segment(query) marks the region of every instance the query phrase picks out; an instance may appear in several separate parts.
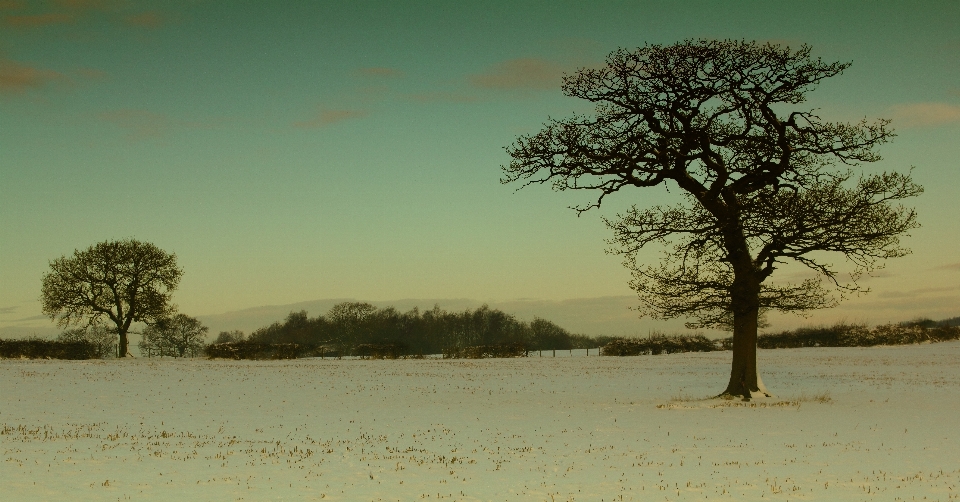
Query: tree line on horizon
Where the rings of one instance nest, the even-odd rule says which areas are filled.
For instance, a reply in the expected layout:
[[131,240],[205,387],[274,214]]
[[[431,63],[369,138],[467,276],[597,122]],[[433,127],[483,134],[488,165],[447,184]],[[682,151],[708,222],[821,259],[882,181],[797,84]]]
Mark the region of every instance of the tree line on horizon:
[[591,337],[572,333],[549,320],[537,318],[529,322],[518,320],[515,316],[485,305],[473,310],[469,309],[459,312],[449,312],[436,305],[431,309],[422,311],[416,307],[403,313],[392,307],[378,308],[366,302],[344,302],[334,306],[325,314],[310,318],[306,311],[292,312],[283,320],[255,330],[247,338],[241,331],[226,331],[220,333],[214,343],[297,344],[303,346],[322,347],[339,355],[359,355],[358,350],[372,346],[390,346],[406,355],[427,354],[440,354],[447,350],[481,346],[521,346],[526,350],[566,350],[578,348],[593,348],[613,337]]
[[[710,339],[702,335],[651,333],[646,337],[590,336],[571,333],[549,321],[538,318],[529,323],[519,321],[513,316],[487,306],[461,312],[447,312],[438,307],[422,312],[417,308],[402,313],[391,307],[379,309],[367,303],[345,303],[336,306],[326,315],[309,318],[306,311],[292,312],[283,320],[256,330],[249,337],[239,330],[221,332],[209,345],[205,336],[208,330],[199,320],[182,314],[144,329],[138,347],[144,357],[221,357],[241,359],[282,359],[326,355],[334,357],[348,355],[372,358],[391,358],[439,354],[455,358],[513,357],[536,351],[600,348],[603,356],[626,356],[732,350],[733,337]],[[938,342],[960,339],[960,316],[942,320],[920,319],[874,326],[841,322],[830,326],[812,326],[758,335],[758,349],[817,347],[857,347]],[[0,358],[102,359],[117,357],[116,332],[103,324],[65,330],[53,340],[37,338],[0,341]],[[368,314],[359,322],[344,322],[343,311]],[[409,340],[419,340],[421,345],[410,345]]]

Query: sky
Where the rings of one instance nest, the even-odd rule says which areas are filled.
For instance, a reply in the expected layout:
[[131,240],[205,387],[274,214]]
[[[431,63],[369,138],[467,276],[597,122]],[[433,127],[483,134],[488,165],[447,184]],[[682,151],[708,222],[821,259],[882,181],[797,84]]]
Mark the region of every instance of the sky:
[[51,260],[105,240],[137,238],[174,253],[185,274],[174,298],[182,313],[202,315],[327,298],[372,300],[466,298],[497,303],[525,299],[549,301],[630,296],[629,275],[618,257],[605,253],[610,232],[601,221],[630,206],[670,203],[676,195],[658,189],[621,192],[602,208],[578,216],[571,208],[589,195],[500,184],[501,166],[510,161],[504,149],[520,135],[537,132],[546,120],[592,110],[587,104],[560,93],[561,75],[601,63],[612,50],[701,38],[770,41],[795,47],[807,42],[824,61],[851,61],[854,66],[809,94],[806,106],[833,120],[891,118],[899,137],[879,150],[885,160],[858,168],[865,173],[910,169],[926,192],[912,202],[923,226],[903,240],[914,254],[888,262],[887,268],[863,283],[874,291],[806,319],[773,316],[774,328],[844,319],[871,322],[960,316],[960,168],[960,2],[629,2],[326,2],[74,0],[0,0],[0,326],[41,326],[40,281]]

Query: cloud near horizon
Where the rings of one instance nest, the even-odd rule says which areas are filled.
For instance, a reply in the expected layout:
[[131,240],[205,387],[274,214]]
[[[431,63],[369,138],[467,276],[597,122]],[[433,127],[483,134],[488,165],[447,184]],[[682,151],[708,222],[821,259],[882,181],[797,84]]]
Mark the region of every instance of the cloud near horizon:
[[23,94],[30,90],[38,90],[44,88],[51,83],[64,81],[68,78],[64,74],[54,71],[35,67],[6,58],[0,57],[0,94]]
[[892,107],[894,126],[900,125],[905,128],[926,127],[934,127],[960,123],[960,105],[936,102],[919,103],[896,105]]
[[471,75],[468,80],[472,87],[484,89],[509,90],[559,90],[565,69],[559,65],[543,59],[535,58],[519,58],[501,62],[489,68],[483,73]]
[[465,103],[475,103],[484,99],[475,94],[460,92],[436,91],[429,91],[431,92],[416,93],[404,95],[408,100],[420,103],[442,102]]
[[85,79],[95,81],[102,81],[106,80],[110,77],[108,73],[101,70],[90,68],[79,68],[76,70],[76,74]]
[[366,68],[360,68],[355,71],[355,74],[362,77],[394,78],[399,78],[404,76],[403,72],[396,69],[384,67],[368,67]]
[[113,123],[127,132],[127,139],[131,141],[140,141],[148,139],[161,139],[167,136],[176,124],[166,115],[139,109],[120,109],[99,114],[99,118],[105,121]]
[[19,28],[32,28],[52,25],[73,23],[77,20],[75,15],[64,13],[45,13],[43,14],[21,15],[11,15],[5,16],[3,20],[6,25]]
[[293,127],[306,129],[313,128],[319,128],[323,127],[347,120],[361,118],[369,115],[369,112],[362,110],[336,109],[320,109],[313,118],[303,121],[298,121],[293,123]]
[[9,13],[2,18],[2,23],[13,28],[29,29],[56,25],[73,24],[98,16],[104,16],[109,22],[135,27],[152,29],[160,27],[169,19],[158,11],[128,12],[129,5],[121,0],[57,0],[53,2],[41,4],[47,12],[20,12],[25,10],[29,11],[27,4],[22,2],[0,0],[0,10]]
[[160,27],[166,23],[167,18],[157,11],[147,11],[137,14],[124,16],[122,19],[125,24],[132,26],[150,29],[155,29]]

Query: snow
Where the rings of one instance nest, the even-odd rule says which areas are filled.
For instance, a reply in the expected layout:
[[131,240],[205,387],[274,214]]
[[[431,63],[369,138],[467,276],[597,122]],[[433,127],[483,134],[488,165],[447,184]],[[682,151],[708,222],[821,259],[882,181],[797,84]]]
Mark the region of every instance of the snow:
[[956,434],[960,400],[960,342],[894,347],[760,350],[763,380],[776,396],[749,401],[704,399],[725,387],[730,352],[613,358],[582,355],[490,360],[380,360],[212,361],[206,360],[0,361],[0,475],[5,500],[550,500],[921,500],[957,500],[960,495],[960,434]]

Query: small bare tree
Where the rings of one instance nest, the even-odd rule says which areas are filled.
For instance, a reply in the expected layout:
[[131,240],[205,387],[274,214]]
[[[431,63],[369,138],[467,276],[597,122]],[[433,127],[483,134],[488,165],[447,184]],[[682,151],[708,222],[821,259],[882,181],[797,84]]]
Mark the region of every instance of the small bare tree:
[[[550,183],[557,190],[592,190],[600,193],[594,204],[575,208],[580,212],[599,207],[606,197],[625,188],[678,187],[683,201],[675,206],[635,207],[607,223],[614,233],[612,252],[622,255],[633,276],[631,287],[638,293],[642,312],[657,318],[688,317],[690,327],[733,327],[733,363],[725,394],[749,397],[755,392],[767,394],[756,367],[758,316],[765,309],[799,313],[832,306],[839,300],[831,293],[865,292],[856,279],[880,266],[882,260],[907,254],[898,238],[917,225],[915,212],[896,203],[923,192],[908,174],[886,173],[855,177],[849,169],[835,169],[834,163],[850,165],[881,160],[874,150],[894,136],[886,120],[853,124],[824,122],[814,111],[794,109],[821,80],[841,74],[850,64],[825,62],[811,57],[808,45],[795,50],[777,45],[732,41],[703,40],[614,51],[602,68],[581,70],[564,78],[563,93],[595,103],[595,115],[549,121],[540,133],[521,137],[507,149],[513,160],[504,170],[503,182]],[[776,268],[787,262],[803,264],[821,277],[793,284],[768,281]],[[662,244],[665,255],[659,266],[638,264],[637,252],[649,244]],[[824,260],[823,252],[837,252],[853,265],[849,282],[840,278],[839,269]]]
[[96,354],[100,359],[114,357],[117,355],[117,336],[116,331],[103,324],[99,323],[82,327],[67,329],[58,336],[58,341],[71,342],[90,342],[95,348]]
[[233,343],[244,342],[246,339],[244,332],[240,330],[234,330],[232,331],[221,331],[218,335],[214,342],[215,344],[226,343]]
[[142,354],[153,356],[194,357],[200,354],[203,348],[208,327],[204,326],[198,319],[182,314],[177,314],[171,317],[163,319],[154,324],[149,326],[143,331],[141,340],[138,346]]
[[175,254],[165,252],[152,244],[129,239],[120,241],[110,241],[99,243],[83,251],[75,250],[72,257],[62,257],[50,262],[50,271],[42,276],[42,312],[63,327],[83,323],[94,325],[108,318],[115,326],[119,341],[119,352],[122,358],[128,354],[128,333],[133,322],[152,323],[169,315],[175,308],[170,302],[172,292],[177,288],[183,271],[177,267]]

